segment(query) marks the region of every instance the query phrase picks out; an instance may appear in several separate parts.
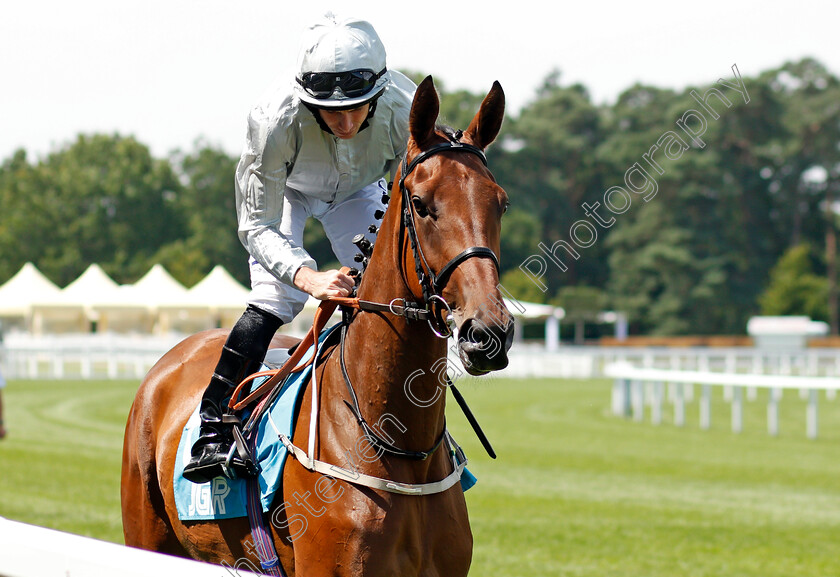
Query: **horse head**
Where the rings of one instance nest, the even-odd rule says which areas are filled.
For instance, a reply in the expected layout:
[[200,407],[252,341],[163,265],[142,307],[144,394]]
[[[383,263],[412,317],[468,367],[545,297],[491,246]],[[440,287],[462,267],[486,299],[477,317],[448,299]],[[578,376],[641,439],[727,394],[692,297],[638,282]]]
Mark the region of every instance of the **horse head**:
[[507,354],[513,339],[513,319],[506,307],[499,289],[499,264],[501,219],[508,206],[508,196],[487,168],[483,150],[497,137],[503,119],[505,103],[504,91],[496,81],[465,132],[436,125],[440,102],[430,75],[419,86],[415,94],[409,119],[410,137],[399,183],[404,239],[401,255],[404,276],[413,294],[438,310],[441,327],[450,310],[458,332],[457,345],[460,358],[469,374],[478,375],[507,367]]

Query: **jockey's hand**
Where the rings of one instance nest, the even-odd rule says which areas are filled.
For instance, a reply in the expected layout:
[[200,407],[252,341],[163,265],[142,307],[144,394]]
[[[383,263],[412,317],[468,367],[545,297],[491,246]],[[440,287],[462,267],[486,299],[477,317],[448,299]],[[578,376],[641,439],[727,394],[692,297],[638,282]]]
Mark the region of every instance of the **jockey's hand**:
[[324,300],[329,297],[338,296],[345,297],[350,295],[355,283],[354,279],[348,275],[338,270],[319,271],[315,271],[308,267],[301,267],[297,272],[294,278],[294,282],[296,287],[318,299]]

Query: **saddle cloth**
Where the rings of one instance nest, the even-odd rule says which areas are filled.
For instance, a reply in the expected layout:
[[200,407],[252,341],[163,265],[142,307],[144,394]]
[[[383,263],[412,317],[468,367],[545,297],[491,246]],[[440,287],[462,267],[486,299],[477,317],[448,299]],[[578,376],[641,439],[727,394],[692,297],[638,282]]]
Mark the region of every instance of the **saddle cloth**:
[[[204,484],[193,483],[183,478],[183,469],[190,460],[192,446],[199,435],[200,418],[198,405],[184,426],[176,455],[176,465],[174,471],[174,493],[179,520],[212,520],[247,516],[246,502],[247,490],[245,479],[231,479],[219,476]],[[279,434],[283,433],[290,438],[294,425],[295,408],[304,385],[311,374],[311,364],[302,371],[290,374],[283,384],[281,393],[269,409],[263,415],[257,427],[257,446],[254,456],[260,466],[259,482],[262,508],[266,513],[269,509],[274,496],[282,482],[282,473],[287,453],[285,446],[279,440]],[[261,377],[254,380],[251,386],[252,391],[258,388],[267,377]],[[269,351],[266,358],[288,357],[279,351]],[[321,342],[339,325],[335,325],[318,336]],[[308,361],[314,352],[312,348],[305,353],[301,362]],[[262,370],[276,368],[263,365]]]
[[[176,464],[174,472],[174,493],[179,519],[184,521],[215,520],[247,516],[247,488],[245,479],[231,479],[221,476],[203,484],[193,483],[183,478],[183,469],[190,459],[191,448],[199,434],[200,419],[197,405],[183,429],[176,456]],[[263,415],[257,427],[257,447],[254,455],[260,466],[259,483],[262,510],[268,513],[275,495],[281,486],[283,468],[288,452],[279,439],[280,432],[291,439],[294,426],[295,409],[304,386],[311,373],[312,364],[300,372],[290,374],[283,384],[281,393],[269,409]],[[475,483],[475,477],[465,468],[461,481],[462,490],[466,490]],[[340,324],[323,331],[319,338],[321,342]],[[260,386],[266,377],[261,377],[253,381],[252,390]],[[270,351],[266,358],[285,356],[278,351]],[[311,348],[304,356],[302,362],[308,361],[314,352]],[[274,367],[265,366],[260,370],[267,370]]]

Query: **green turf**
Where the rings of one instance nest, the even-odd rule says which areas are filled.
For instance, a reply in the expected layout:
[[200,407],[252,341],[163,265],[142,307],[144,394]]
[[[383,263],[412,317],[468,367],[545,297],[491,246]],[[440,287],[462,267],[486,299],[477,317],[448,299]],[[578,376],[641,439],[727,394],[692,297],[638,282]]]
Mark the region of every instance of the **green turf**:
[[122,439],[128,411],[138,384],[134,382],[66,381],[11,381],[4,391],[4,407],[8,436],[0,444],[0,516],[38,525],[122,543],[119,490]]
[[[459,385],[500,454],[495,462],[486,456],[453,402],[449,427],[466,450],[479,483],[467,493],[475,545],[472,575],[537,576],[658,577],[709,576],[812,577],[840,575],[840,400],[820,400],[820,437],[809,441],[805,434],[805,402],[795,393],[787,393],[781,405],[779,438],[767,436],[765,395],[744,404],[744,432],[734,435],[729,428],[729,413],[720,391],[715,391],[711,431],[699,430],[697,400],[687,406],[687,425],[675,428],[667,410],[660,426],[611,417],[609,381],[527,380],[486,379],[464,381]],[[17,382],[11,382],[4,392],[9,437],[0,444],[0,516],[121,543],[119,503],[120,452],[124,422],[137,382]]]

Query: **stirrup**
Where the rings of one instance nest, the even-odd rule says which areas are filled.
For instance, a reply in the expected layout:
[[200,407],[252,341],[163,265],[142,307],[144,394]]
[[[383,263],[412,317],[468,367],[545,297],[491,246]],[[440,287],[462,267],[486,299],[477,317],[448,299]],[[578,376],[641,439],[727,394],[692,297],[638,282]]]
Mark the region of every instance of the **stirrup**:
[[230,423],[233,437],[233,442],[225,460],[221,465],[225,475],[232,479],[240,477],[253,477],[259,475],[261,468],[254,458],[242,433],[240,428],[241,422],[237,416],[232,414],[227,414],[222,417],[223,423]]

